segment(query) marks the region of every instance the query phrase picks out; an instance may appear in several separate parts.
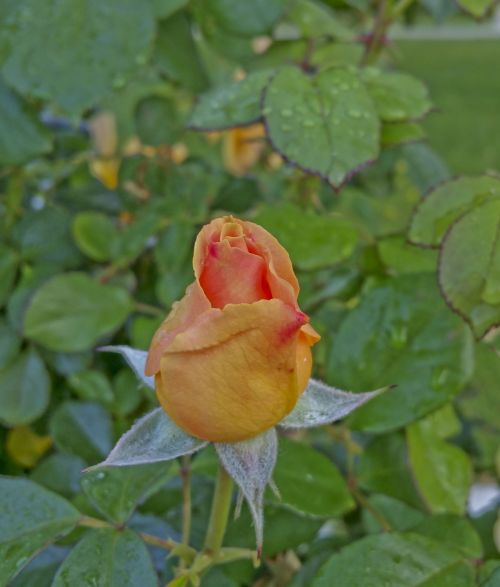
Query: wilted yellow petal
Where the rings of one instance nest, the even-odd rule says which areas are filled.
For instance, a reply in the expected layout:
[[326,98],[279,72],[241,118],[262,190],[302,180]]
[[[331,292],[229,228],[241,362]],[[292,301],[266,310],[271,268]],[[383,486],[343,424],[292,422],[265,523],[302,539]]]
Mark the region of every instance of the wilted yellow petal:
[[117,158],[104,159],[100,158],[90,160],[90,170],[93,176],[106,186],[110,190],[116,189],[118,185],[118,179],[120,164],[120,160]]
[[267,36],[260,36],[252,39],[252,48],[255,54],[261,54],[265,53],[272,43],[271,37]]
[[275,170],[279,169],[283,164],[283,159],[279,153],[275,152],[269,154],[267,158],[267,163],[270,169]]
[[183,143],[177,143],[171,146],[171,158],[174,163],[179,165],[183,163],[187,158],[189,153],[187,146]]
[[105,111],[95,114],[89,121],[89,127],[93,148],[98,156],[106,158],[113,157],[116,153],[118,145],[118,141],[115,117],[112,112]]
[[39,435],[27,426],[24,426],[12,429],[7,433],[6,446],[7,453],[14,462],[26,468],[33,468],[44,454],[48,451],[52,444],[52,439],[48,436]]
[[223,153],[223,158],[226,169],[234,175],[239,176],[245,175],[249,170],[258,160],[265,146],[265,131],[263,125],[259,123],[248,127],[231,129],[225,133]]

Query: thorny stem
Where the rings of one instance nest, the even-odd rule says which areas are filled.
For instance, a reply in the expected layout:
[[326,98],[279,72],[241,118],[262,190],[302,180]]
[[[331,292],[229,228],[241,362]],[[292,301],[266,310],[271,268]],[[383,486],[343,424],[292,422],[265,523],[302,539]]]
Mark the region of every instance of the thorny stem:
[[372,33],[371,33],[369,41],[367,43],[364,55],[362,61],[363,65],[368,65],[373,63],[377,58],[382,47],[385,34],[390,22],[387,18],[388,0],[379,0]]
[[206,534],[204,551],[214,557],[219,553],[223,540],[227,524],[231,502],[233,486],[233,481],[222,465],[223,464],[219,464],[209,523]]
[[376,61],[383,46],[385,37],[387,30],[394,22],[398,18],[410,7],[414,0],[398,0],[392,8],[390,0],[379,0],[373,28],[372,32],[368,41],[362,61],[363,65],[369,65]]

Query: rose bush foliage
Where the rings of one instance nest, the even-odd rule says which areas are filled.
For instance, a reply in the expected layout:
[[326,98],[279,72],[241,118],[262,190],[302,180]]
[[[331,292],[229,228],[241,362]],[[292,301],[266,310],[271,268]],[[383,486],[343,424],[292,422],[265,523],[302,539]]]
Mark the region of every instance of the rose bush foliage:
[[[0,6],[0,513],[0,585],[154,586],[159,584],[332,586],[494,586],[499,579],[499,538],[495,499],[478,509],[475,504],[479,480],[494,494],[498,473],[499,290],[499,179],[491,169],[481,177],[451,178],[443,159],[426,145],[421,119],[436,115],[426,84],[404,72],[390,26],[458,10],[488,16],[492,2],[467,0],[454,7],[434,2],[336,2],[329,0],[239,0],[63,1],[46,4],[25,0]],[[203,556],[217,461],[244,463],[245,447],[268,437],[247,476],[240,517],[230,518],[219,560]],[[333,387],[361,392],[392,385],[397,387],[361,403],[362,395],[335,395],[335,419],[329,411]],[[255,534],[263,513],[266,521],[261,566],[254,567]],[[138,371],[135,375],[118,354],[97,352],[102,346],[115,346]],[[134,442],[135,463],[119,461]],[[184,543],[187,510],[192,512],[188,545]],[[258,402],[234,401],[251,390]],[[147,373],[141,368],[150,349]]]

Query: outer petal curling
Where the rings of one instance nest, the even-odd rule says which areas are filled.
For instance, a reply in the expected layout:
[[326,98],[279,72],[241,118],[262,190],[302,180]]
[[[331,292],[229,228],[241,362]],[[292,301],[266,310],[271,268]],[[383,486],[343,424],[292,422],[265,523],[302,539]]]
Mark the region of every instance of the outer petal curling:
[[178,333],[189,327],[198,316],[210,309],[211,305],[202,289],[196,280],[186,290],[185,296],[179,301],[174,304],[170,313],[160,326],[156,332],[151,343],[145,368],[145,376],[154,376],[160,369],[160,361],[162,354]]
[[[182,428],[198,438],[216,442],[233,442],[250,438],[272,427],[293,409],[300,393],[297,369],[297,339],[307,317],[279,300],[264,300],[251,304],[228,305],[222,310],[213,309],[200,316],[192,327],[176,336],[164,352],[161,361],[161,374],[157,374],[157,391],[160,402],[172,419]],[[197,389],[196,395],[183,391]]]

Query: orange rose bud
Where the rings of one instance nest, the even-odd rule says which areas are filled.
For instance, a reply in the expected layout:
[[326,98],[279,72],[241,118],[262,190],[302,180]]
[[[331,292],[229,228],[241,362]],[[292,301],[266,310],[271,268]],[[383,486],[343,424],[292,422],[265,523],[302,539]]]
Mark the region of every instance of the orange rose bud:
[[308,323],[308,318],[299,308],[297,302],[299,287],[287,252],[272,235],[256,224],[229,217],[216,219],[201,229],[195,244],[193,263],[196,280],[189,286],[183,299],[175,304],[153,338],[146,366],[146,375],[155,376],[158,399],[168,415],[184,430],[196,437],[213,442],[234,442],[252,437],[274,426],[292,410],[310,378],[312,363],[310,347],[319,340],[319,335]]

